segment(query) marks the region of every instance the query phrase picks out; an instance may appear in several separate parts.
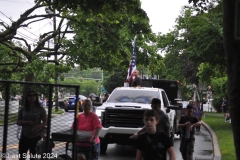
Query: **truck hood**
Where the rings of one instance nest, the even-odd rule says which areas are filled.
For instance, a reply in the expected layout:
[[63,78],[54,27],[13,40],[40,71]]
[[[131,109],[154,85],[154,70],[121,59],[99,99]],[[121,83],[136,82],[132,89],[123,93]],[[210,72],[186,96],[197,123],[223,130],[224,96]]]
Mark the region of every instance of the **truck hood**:
[[101,112],[103,112],[106,108],[110,108],[125,109],[151,109],[151,104],[137,103],[112,103],[106,102],[101,106],[96,108],[96,115],[97,113],[98,117],[101,117]]
[[102,103],[104,104],[96,109],[98,109],[102,110],[108,107],[109,108],[124,108],[122,109],[126,108],[131,109],[129,108],[136,109],[151,109],[151,104],[137,103],[109,103],[105,102],[107,103]]

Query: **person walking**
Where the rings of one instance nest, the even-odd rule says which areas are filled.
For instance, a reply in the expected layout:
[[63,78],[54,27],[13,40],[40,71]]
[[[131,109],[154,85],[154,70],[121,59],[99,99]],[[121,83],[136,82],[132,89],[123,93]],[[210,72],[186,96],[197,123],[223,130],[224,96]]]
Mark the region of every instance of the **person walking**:
[[106,92],[104,95],[103,102],[102,100],[103,103],[106,102],[109,96],[108,92],[107,94]]
[[140,87],[142,79],[141,81],[141,78],[139,76],[139,71],[138,70],[134,70],[133,75],[134,77],[135,75],[135,77],[131,85],[133,87]]
[[25,102],[24,106],[19,109],[18,114],[17,121],[17,125],[22,127],[21,132],[21,134],[19,142],[19,152],[20,160],[25,160],[28,150],[30,151],[30,160],[35,160],[34,156],[36,153],[35,149],[38,141],[42,138],[39,131],[44,127],[46,126],[47,122],[46,110],[41,106],[38,100],[39,100],[36,92],[31,90],[31,91],[27,92],[25,99]]
[[158,119],[158,114],[153,110],[146,110],[144,114],[144,119],[143,119],[146,132],[139,136],[136,141],[136,149],[137,147],[136,156],[136,160],[143,160],[141,159],[148,160],[165,160],[167,159],[166,152],[168,152],[169,156],[169,160],[175,160],[175,156],[173,148],[168,135],[167,135],[163,132],[158,132],[156,127],[159,122]]
[[[163,132],[167,135],[170,136],[170,129],[169,131],[170,122],[168,117],[161,109],[161,100],[157,98],[153,98],[151,102],[151,106],[152,110],[156,111],[158,115],[159,124],[158,122],[157,127],[157,131],[159,132]],[[139,135],[145,132],[146,132],[146,130],[145,125],[141,130],[134,134],[135,135],[130,136],[131,139],[136,139],[138,136]]]
[[180,147],[180,151],[182,155],[183,160],[193,160],[194,145],[195,139],[195,127],[200,126],[201,124],[197,117],[193,116],[193,106],[189,105],[187,105],[187,114],[183,116],[181,116],[179,121],[178,128],[180,128],[182,129],[181,134]]
[[228,101],[226,97],[223,98],[222,108],[224,115],[225,120],[227,117],[228,105]]

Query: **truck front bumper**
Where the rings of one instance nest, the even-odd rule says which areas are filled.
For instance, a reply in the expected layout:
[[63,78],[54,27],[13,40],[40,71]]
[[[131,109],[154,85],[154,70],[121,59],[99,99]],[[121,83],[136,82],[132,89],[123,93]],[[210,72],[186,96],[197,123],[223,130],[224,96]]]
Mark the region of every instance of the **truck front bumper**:
[[102,128],[100,132],[99,136],[101,140],[101,143],[105,143],[109,144],[109,143],[126,144],[133,144],[135,140],[128,138],[132,135],[142,129],[140,128],[131,128],[115,127],[110,127],[108,128]]

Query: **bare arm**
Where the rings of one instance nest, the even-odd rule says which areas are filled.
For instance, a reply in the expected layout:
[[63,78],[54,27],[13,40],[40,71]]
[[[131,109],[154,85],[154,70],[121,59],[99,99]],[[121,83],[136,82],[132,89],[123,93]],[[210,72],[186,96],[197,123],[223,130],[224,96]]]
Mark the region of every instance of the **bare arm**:
[[199,127],[197,126],[201,126],[202,122],[201,124],[201,121],[197,121],[199,122],[192,124],[192,126]]
[[191,122],[187,122],[183,124],[178,124],[178,128],[180,128],[184,127],[189,123]]
[[47,125],[47,117],[46,117],[42,119],[42,123],[39,124],[35,126],[32,130],[35,131],[39,131],[39,130]]
[[101,127],[97,127],[95,130],[95,132],[94,137],[98,137],[99,135],[99,133],[101,129]]
[[93,143],[94,143],[96,139],[99,135],[99,133],[101,129],[101,127],[96,127],[98,128],[95,128],[94,136],[91,141]]
[[169,160],[175,160],[176,159],[173,147],[171,147],[167,149],[167,151],[169,155]]
[[141,151],[138,149],[137,148],[136,155],[136,159],[134,160],[142,160],[143,156],[142,155],[142,151]]
[[[23,121],[22,118],[23,120],[22,113],[18,113],[18,115],[17,122],[16,122],[18,126],[22,126],[27,125],[33,126],[36,124],[32,121]],[[20,112],[20,111],[19,110],[19,112]]]
[[146,130],[145,125],[144,127],[133,135],[128,138],[135,139],[136,139],[138,135],[143,133],[147,131]]

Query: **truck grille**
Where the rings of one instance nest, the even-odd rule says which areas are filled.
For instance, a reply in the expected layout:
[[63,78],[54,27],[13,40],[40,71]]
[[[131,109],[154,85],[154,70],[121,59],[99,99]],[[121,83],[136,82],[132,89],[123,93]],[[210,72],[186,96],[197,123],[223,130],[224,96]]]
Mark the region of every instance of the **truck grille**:
[[143,115],[145,110],[138,110],[118,109],[120,108],[115,109],[111,108],[107,108],[103,114],[102,117],[102,125],[106,128],[110,127],[108,126],[120,127],[124,127],[135,128],[142,127],[144,126],[143,121]]

